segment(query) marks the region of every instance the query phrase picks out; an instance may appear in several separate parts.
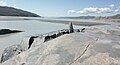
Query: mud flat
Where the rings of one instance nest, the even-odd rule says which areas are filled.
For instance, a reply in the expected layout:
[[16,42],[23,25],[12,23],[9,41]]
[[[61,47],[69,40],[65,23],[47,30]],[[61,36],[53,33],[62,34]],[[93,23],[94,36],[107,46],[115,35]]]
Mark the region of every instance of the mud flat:
[[69,22],[73,22],[74,25],[84,26],[88,26],[101,25],[108,25],[112,22],[116,22],[120,21],[120,19],[114,20],[116,19],[112,20],[108,20],[104,19],[102,20],[88,19],[54,19],[44,18],[42,19],[38,19],[38,21],[48,22],[55,23],[68,24]]

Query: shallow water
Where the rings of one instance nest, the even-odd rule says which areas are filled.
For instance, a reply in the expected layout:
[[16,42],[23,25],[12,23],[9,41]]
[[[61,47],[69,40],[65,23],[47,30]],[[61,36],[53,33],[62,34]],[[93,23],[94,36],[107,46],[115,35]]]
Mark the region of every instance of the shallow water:
[[[0,29],[6,29],[4,28],[15,30],[13,29],[18,30],[24,31],[25,32],[10,34],[4,35],[0,35],[0,45],[1,43],[0,48],[1,48],[16,44],[19,44],[22,40],[23,38],[28,37],[32,35],[38,35],[46,33],[53,31],[55,31],[61,29],[67,29],[70,27],[68,25],[62,24],[52,23],[39,21],[37,20],[12,20],[14,21],[10,20],[12,21],[0,21]],[[79,26],[75,26],[75,28],[82,28]]]

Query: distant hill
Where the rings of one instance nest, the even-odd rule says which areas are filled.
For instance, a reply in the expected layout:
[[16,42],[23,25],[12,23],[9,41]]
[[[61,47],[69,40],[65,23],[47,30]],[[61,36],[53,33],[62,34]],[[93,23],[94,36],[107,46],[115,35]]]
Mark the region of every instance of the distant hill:
[[115,14],[117,15],[109,16],[82,16],[70,17],[59,17],[57,18],[66,19],[120,19],[120,14]]
[[107,17],[109,18],[116,19],[120,19],[120,14],[118,14],[116,15]]
[[94,16],[79,16],[77,17],[60,17],[58,18],[69,19],[92,19],[96,17]]
[[11,7],[4,6],[0,6],[0,16],[17,16],[30,17],[42,17],[38,15],[30,12],[19,9],[18,9]]

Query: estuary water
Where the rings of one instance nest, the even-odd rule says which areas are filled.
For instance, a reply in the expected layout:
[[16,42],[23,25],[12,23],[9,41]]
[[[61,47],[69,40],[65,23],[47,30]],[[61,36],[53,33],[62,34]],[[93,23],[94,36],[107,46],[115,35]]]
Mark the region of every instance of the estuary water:
[[[48,22],[44,22],[37,20],[11,20],[9,21],[0,21],[0,29],[5,29],[18,30],[23,31],[25,32],[11,34],[1,35],[0,36],[0,48],[6,47],[11,45],[18,44],[24,39],[22,38],[28,37],[34,35],[39,35],[50,32],[62,29],[68,29],[69,27],[69,25],[65,24],[52,23]],[[74,26],[77,27],[78,29],[78,26]]]

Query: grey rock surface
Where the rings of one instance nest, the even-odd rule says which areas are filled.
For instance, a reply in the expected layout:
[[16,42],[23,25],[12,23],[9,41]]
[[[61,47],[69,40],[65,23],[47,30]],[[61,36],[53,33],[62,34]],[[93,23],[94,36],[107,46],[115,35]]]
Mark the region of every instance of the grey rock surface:
[[14,56],[15,56],[21,53],[23,50],[20,45],[14,45],[12,46],[11,46],[5,49],[3,53],[1,58],[1,62],[3,62],[13,57]]

